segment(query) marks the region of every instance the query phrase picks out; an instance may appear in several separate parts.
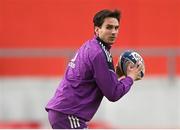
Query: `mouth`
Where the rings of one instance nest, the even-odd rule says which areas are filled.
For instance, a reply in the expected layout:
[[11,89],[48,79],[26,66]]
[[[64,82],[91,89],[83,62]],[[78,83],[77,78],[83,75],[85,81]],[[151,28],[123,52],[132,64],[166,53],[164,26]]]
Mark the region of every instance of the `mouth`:
[[117,38],[113,36],[109,38],[112,40],[115,40]]

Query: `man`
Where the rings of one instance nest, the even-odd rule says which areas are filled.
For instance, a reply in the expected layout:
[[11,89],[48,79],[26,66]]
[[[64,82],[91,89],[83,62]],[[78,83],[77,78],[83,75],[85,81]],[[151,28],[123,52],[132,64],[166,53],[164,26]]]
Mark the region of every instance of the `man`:
[[[105,9],[95,14],[93,19],[94,25],[94,30],[95,36],[90,40],[84,43],[77,52],[74,57],[69,63],[67,69],[63,78],[59,86],[56,91],[54,96],[49,102],[46,107],[48,114],[49,121],[53,129],[78,129],[87,128],[86,122],[90,121],[96,112],[104,96],[110,101],[114,102],[118,100],[128,92],[132,85],[134,81],[140,78],[139,74],[142,68],[142,65],[130,66],[130,64],[127,68],[127,76],[117,80],[120,75],[119,71],[115,72],[112,56],[110,52],[110,48],[115,41],[117,37],[119,28],[120,17],[120,13],[117,9],[113,11]],[[119,67],[116,68],[119,70]]]

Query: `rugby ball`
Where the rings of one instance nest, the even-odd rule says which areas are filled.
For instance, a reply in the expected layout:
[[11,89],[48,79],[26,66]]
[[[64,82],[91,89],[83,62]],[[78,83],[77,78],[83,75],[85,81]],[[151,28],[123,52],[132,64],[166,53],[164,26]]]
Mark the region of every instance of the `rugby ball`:
[[143,68],[141,72],[140,73],[141,78],[143,78],[145,73],[145,70],[144,61],[142,57],[137,51],[131,50],[127,50],[122,53],[121,54],[119,58],[119,67],[121,70],[123,74],[127,76],[126,69],[127,71],[127,66],[130,62],[134,64],[136,64],[138,61],[138,63],[143,65]]

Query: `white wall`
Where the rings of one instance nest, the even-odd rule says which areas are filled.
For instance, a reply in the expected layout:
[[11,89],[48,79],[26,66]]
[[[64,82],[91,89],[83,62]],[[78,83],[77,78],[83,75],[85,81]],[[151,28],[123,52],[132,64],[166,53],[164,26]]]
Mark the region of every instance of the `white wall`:
[[[100,108],[93,119],[93,121],[100,120],[106,121],[118,128],[180,128],[180,77],[176,77],[173,81],[168,79],[167,77],[147,77],[142,80],[135,83],[129,93],[117,102],[113,103],[104,98]],[[44,108],[49,99],[51,98],[55,90],[59,83],[60,79],[59,77],[50,78],[36,77],[24,77],[14,78],[10,77],[4,78],[0,77],[0,120],[12,121],[15,120],[31,120],[40,121],[44,128],[50,128],[47,119],[47,114]]]
[[100,114],[96,114],[97,118],[102,118],[107,120],[107,122],[111,122],[116,126],[118,126],[122,128],[180,128],[180,108],[179,110],[180,104],[180,82],[179,78],[175,79],[175,81],[173,82],[169,81],[165,78],[150,77],[140,81],[136,82],[133,86],[129,93],[122,98],[122,99],[115,103],[111,103],[106,98],[103,102],[103,104],[98,112],[102,111],[104,112]]

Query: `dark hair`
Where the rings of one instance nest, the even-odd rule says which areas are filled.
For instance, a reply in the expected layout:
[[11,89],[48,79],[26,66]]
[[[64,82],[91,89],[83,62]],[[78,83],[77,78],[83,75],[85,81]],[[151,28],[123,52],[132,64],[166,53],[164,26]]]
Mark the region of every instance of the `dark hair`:
[[102,10],[96,13],[93,19],[94,26],[96,26],[101,27],[104,22],[104,19],[108,17],[116,18],[118,21],[119,23],[121,12],[118,10],[116,10],[112,11],[107,9],[103,9],[105,10]]

